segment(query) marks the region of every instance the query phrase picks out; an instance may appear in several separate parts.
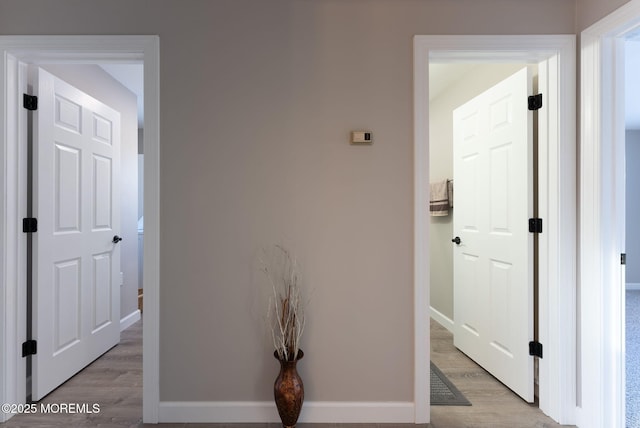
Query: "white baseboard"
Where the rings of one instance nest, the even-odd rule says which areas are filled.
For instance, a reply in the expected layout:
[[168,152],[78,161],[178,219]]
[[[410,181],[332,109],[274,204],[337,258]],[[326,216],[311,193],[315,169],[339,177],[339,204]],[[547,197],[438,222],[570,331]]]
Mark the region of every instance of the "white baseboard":
[[[264,402],[159,402],[159,423],[275,423],[280,421],[274,402],[266,401]],[[303,423],[414,423],[415,411],[413,402],[304,402],[299,421]]]
[[430,315],[432,319],[436,321],[445,328],[449,331],[453,333],[455,324],[454,320],[451,319],[434,308],[430,306]]
[[626,283],[626,290],[634,291],[636,290],[640,290],[640,283]]
[[122,331],[126,329],[132,325],[136,322],[141,319],[141,314],[140,310],[135,310],[135,311],[121,319],[120,324],[120,331]]

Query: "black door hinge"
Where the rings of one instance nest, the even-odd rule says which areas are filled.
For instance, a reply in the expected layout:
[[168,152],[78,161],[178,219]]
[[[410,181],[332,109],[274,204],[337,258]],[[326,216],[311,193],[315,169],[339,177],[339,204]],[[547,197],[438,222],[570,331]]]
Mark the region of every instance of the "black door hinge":
[[26,233],[32,233],[37,232],[37,219],[35,218],[24,218],[23,221],[23,232]]
[[37,352],[37,341],[35,340],[28,340],[22,344],[22,357],[25,357],[31,355],[35,355]]
[[532,110],[533,111],[538,110],[543,107],[542,106],[542,94],[536,94],[538,95],[533,95],[528,97],[528,110]]
[[23,96],[23,107],[28,110],[32,111],[37,110],[38,104],[38,98],[39,97],[31,95],[25,94]]
[[626,253],[622,253],[621,256],[621,265],[626,265]]
[[531,341],[530,343],[529,341],[529,355],[534,356],[541,358],[543,357],[543,345],[540,343],[535,341]]
[[530,219],[529,220],[529,232],[532,233],[542,233],[542,219],[540,218],[532,218]]

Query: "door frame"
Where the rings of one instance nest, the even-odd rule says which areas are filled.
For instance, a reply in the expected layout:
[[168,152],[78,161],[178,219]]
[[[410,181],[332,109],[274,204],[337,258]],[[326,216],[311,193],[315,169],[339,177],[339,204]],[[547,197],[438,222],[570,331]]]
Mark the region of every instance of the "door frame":
[[640,0],[632,0],[581,32],[581,113],[580,230],[581,348],[582,394],[578,420],[583,427],[600,426],[622,427],[625,423],[625,324],[624,288],[611,285],[622,283],[623,271],[620,262],[620,254],[624,252],[625,213],[624,168],[615,168],[624,164],[625,141],[624,130],[624,42],[629,35],[640,31]]
[[[83,36],[0,36],[0,96],[5,102],[0,104],[0,143],[5,162],[0,163],[0,186],[3,196],[0,206],[0,311],[0,341],[2,352],[0,359],[0,403],[26,403],[26,362],[21,356],[20,345],[26,338],[26,290],[26,264],[26,236],[21,230],[21,219],[26,217],[27,162],[25,149],[26,129],[21,129],[26,122],[26,112],[20,106],[21,91],[26,91],[26,73],[21,63],[46,63],[95,64],[111,62],[124,63],[143,63],[144,70],[145,136],[144,144],[145,156],[144,184],[145,224],[144,272],[145,308],[143,332],[143,420],[147,423],[157,423],[159,403],[159,259],[160,249],[159,216],[160,176],[159,55],[159,36]],[[13,415],[0,413],[0,423],[7,420]]]
[[414,36],[414,306],[414,399],[416,423],[426,423],[430,420],[429,397],[429,374],[428,365],[430,348],[429,325],[429,217],[428,213],[429,171],[429,119],[428,74],[430,62],[539,62],[548,59],[549,85],[551,89],[547,98],[548,115],[540,120],[547,133],[541,131],[539,149],[539,212],[545,223],[545,231],[539,238],[540,257],[539,262],[540,287],[539,292],[539,340],[545,347],[544,357],[539,364],[540,409],[556,421],[565,424],[574,423],[576,404],[576,189],[576,148],[575,61],[576,47],[574,35],[527,35],[465,36]]

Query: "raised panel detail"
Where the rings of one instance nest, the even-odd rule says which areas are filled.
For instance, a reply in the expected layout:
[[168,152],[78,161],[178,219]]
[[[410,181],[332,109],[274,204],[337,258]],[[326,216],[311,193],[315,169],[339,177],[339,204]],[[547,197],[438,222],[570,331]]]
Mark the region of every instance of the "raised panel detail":
[[475,138],[479,135],[479,115],[476,111],[462,119],[462,137],[464,142],[471,140]]
[[111,145],[112,143],[112,122],[104,117],[94,114],[93,117],[93,138],[98,141]]
[[512,264],[495,260],[490,260],[489,274],[490,290],[490,308],[488,308],[488,313],[491,319],[491,328],[492,346],[510,358],[513,358],[510,330],[512,322],[510,311],[512,307],[511,298],[513,284],[511,279],[512,273]]
[[54,233],[64,233],[81,231],[81,217],[80,213],[81,207],[81,152],[77,149],[56,143],[55,148],[55,189],[54,202],[55,228]]
[[506,357],[510,359],[514,357],[513,353],[506,347],[501,344],[501,343],[496,341],[492,341],[490,344],[493,348],[501,353]]
[[510,124],[513,120],[512,115],[512,110],[511,102],[512,104],[511,96],[508,95],[491,103],[489,107],[489,114],[490,132],[494,132],[500,128]]
[[80,259],[75,259],[71,260],[63,261],[54,264],[54,335],[54,355],[64,351],[80,340],[80,318],[81,263]]
[[469,333],[476,337],[479,337],[479,334],[477,329],[470,325],[465,323],[465,324],[462,325],[463,329],[464,329]]
[[70,131],[80,134],[82,133],[82,107],[78,104],[61,96],[56,93],[55,100],[55,122],[56,126],[61,127]]
[[93,155],[93,182],[94,186],[93,193],[93,229],[98,230],[111,229],[112,225],[112,160],[103,156]]
[[112,268],[111,270],[112,261],[110,253],[101,253],[93,256],[93,313],[93,327],[92,332],[94,332],[111,322],[111,298]]
[[465,300],[463,304],[456,309],[455,318],[460,317],[460,321],[466,330],[473,333],[477,336],[481,328],[479,324],[481,321],[478,316],[479,312],[477,306],[481,297],[478,293],[479,288],[477,284],[478,273],[480,259],[477,255],[465,253],[462,256],[462,262],[465,270],[461,270],[460,282],[459,283],[462,288],[456,292],[461,291],[471,298],[469,300]]
[[510,226],[510,215],[511,199],[509,194],[510,178],[512,176],[511,165],[512,143],[490,149],[490,200],[490,223],[491,233],[499,233],[497,234],[511,233]]
[[463,231],[479,231],[478,205],[479,201],[478,186],[480,182],[478,162],[480,158],[479,153],[473,153],[462,157],[462,166],[465,170],[466,176],[472,178],[468,180],[460,181],[460,193],[466,195],[473,195],[473,197],[460,198],[458,209],[458,213]]

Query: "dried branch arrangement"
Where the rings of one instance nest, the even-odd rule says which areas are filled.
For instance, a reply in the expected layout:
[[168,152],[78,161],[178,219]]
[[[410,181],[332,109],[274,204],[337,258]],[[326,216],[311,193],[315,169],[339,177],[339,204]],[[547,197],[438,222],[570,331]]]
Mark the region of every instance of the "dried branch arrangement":
[[261,259],[261,270],[267,275],[271,288],[267,317],[271,330],[273,343],[279,359],[285,361],[294,361],[298,353],[301,337],[304,330],[305,320],[304,305],[300,289],[300,281],[297,263],[288,250],[280,245],[275,245],[272,252],[268,254],[265,251],[265,259]]

